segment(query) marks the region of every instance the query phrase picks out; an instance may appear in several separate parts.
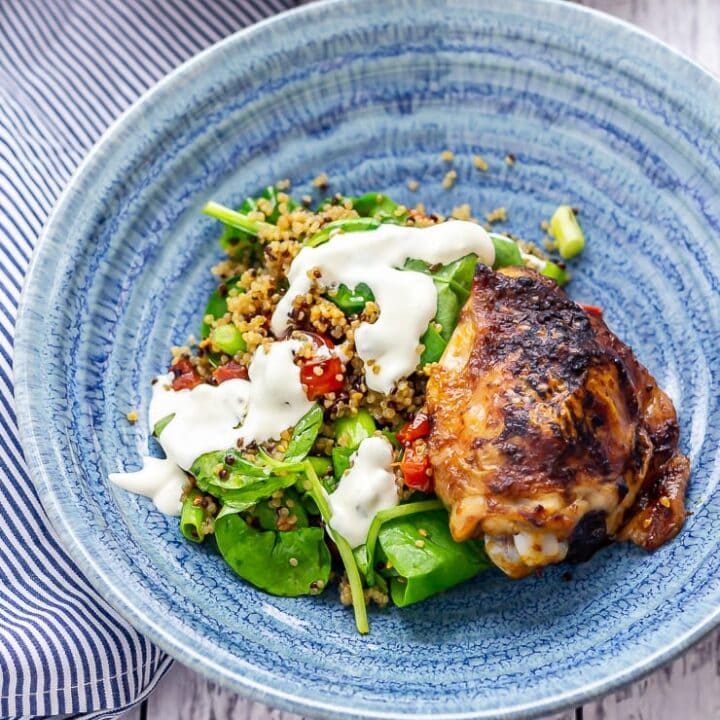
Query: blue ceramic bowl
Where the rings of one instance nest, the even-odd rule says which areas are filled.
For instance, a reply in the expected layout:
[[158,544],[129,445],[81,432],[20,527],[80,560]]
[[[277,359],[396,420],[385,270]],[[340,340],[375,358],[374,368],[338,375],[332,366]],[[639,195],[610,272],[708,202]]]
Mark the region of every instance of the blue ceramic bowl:
[[[111,128],[75,176],[44,233],[27,283],[17,337],[17,399],[26,455],[50,517],[78,565],[109,601],[152,640],[191,667],[253,698],[309,715],[344,718],[520,718],[584,701],[657,666],[717,624],[720,611],[720,511],[718,441],[720,437],[720,87],[711,77],[655,40],[607,17],[560,2],[524,0],[401,0],[314,4],[235,35],[183,66],[150,92]],[[420,201],[443,212],[469,201],[477,214],[501,205],[509,209],[508,229],[539,240],[539,224],[561,201],[580,207],[589,246],[573,273],[572,296],[605,306],[608,321],[668,390],[679,408],[683,448],[692,459],[688,522],[680,537],[652,555],[626,544],[607,549],[563,581],[564,566],[516,583],[494,572],[412,608],[371,612],[372,633],[361,638],[333,590],[320,599],[281,599],[262,594],[236,578],[215,554],[182,541],[175,522],[154,511],[149,502],[108,485],[109,471],[136,468],[150,441],[143,422],[131,427],[124,416],[131,407],[147,413],[150,377],[167,366],[169,348],[195,331],[212,281],[208,270],[219,257],[217,224],[199,213],[208,198],[232,204],[271,180],[292,177],[297,195],[310,191],[317,173],[327,171],[332,190],[353,194],[377,188],[408,204]],[[455,151],[458,182],[450,192],[442,189],[444,148]],[[486,174],[473,168],[472,153],[481,153],[491,166]],[[405,188],[408,177],[422,180],[416,194]],[[512,168],[503,161],[507,152],[518,158]]]

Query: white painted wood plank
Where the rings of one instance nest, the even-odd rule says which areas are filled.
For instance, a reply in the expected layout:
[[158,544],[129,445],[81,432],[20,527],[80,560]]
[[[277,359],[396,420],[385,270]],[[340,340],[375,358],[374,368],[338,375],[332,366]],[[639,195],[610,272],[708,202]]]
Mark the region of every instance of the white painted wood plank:
[[141,714],[140,710],[141,704],[139,704],[128,712],[121,716],[121,720],[141,720]]
[[581,4],[607,12],[639,26],[690,57],[715,74],[720,75],[720,2],[716,0],[577,0]]
[[696,645],[679,659],[641,681],[637,682],[584,707],[584,720],[707,720],[720,718],[720,631],[716,633]]
[[[181,665],[177,663],[161,681],[148,701],[147,720],[303,720],[297,715],[271,709],[262,704],[252,702],[209,681]],[[575,720],[575,712],[570,710],[545,720]]]

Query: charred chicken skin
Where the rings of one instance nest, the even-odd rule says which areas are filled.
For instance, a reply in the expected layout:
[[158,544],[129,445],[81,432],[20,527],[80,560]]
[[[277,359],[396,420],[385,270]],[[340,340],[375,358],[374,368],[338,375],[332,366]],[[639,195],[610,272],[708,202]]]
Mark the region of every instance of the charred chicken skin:
[[451,533],[457,541],[483,536],[489,558],[511,577],[523,577],[538,568],[561,560],[582,561],[610,540],[630,540],[647,549],[655,549],[678,532],[685,519],[684,497],[689,471],[688,459],[677,450],[678,422],[672,402],[630,350],[607,327],[600,316],[589,313],[567,297],[555,283],[526,268],[506,268],[497,273],[480,264],[476,272],[473,289],[441,361],[432,369],[427,389],[427,413],[432,421],[428,444],[437,494],[449,509]]

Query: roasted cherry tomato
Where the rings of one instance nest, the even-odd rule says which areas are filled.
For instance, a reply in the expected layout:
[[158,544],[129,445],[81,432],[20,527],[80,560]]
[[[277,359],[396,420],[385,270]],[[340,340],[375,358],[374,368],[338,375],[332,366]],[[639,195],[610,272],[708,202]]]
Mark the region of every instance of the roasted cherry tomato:
[[343,386],[343,365],[339,358],[333,356],[322,360],[307,362],[300,367],[301,383],[307,387],[306,393],[309,400],[313,400],[328,393],[340,390]]
[[301,359],[300,373],[302,382],[307,388],[306,392],[308,399],[313,400],[326,394],[340,390],[343,386],[343,376],[344,368],[342,362],[334,353],[335,346],[332,340],[319,333],[304,331],[294,331],[290,337],[309,342],[314,345],[316,353],[314,357]]
[[430,425],[428,417],[423,413],[418,413],[411,421],[407,423],[397,432],[396,436],[398,440],[403,446],[407,446],[415,440],[425,437],[430,433]]
[[589,314],[600,317],[603,313],[603,309],[598,306],[581,303],[577,303],[583,310]]
[[174,377],[171,383],[173,390],[191,389],[203,381],[188,358],[182,358],[169,368]]
[[434,483],[427,446],[424,440],[417,440],[406,447],[405,448],[400,467],[403,475],[405,485],[410,488],[426,493],[431,493],[434,488]]
[[248,379],[248,372],[247,368],[233,361],[230,361],[224,365],[217,367],[213,372],[213,379],[219,384],[227,380],[236,379]]

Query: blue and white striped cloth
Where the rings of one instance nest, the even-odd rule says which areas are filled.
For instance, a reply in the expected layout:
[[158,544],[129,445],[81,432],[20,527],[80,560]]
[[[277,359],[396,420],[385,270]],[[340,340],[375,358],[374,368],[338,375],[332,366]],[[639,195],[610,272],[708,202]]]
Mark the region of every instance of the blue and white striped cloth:
[[0,718],[28,718],[55,715],[104,718],[116,715],[148,694],[171,662],[163,653],[129,627],[84,580],[62,549],[46,519],[23,460],[17,433],[13,399],[12,370],[13,331],[23,279],[37,238],[51,208],[76,166],[109,124],[147,88],[187,58],[225,36],[264,17],[296,4],[293,0],[11,0],[0,0]]

